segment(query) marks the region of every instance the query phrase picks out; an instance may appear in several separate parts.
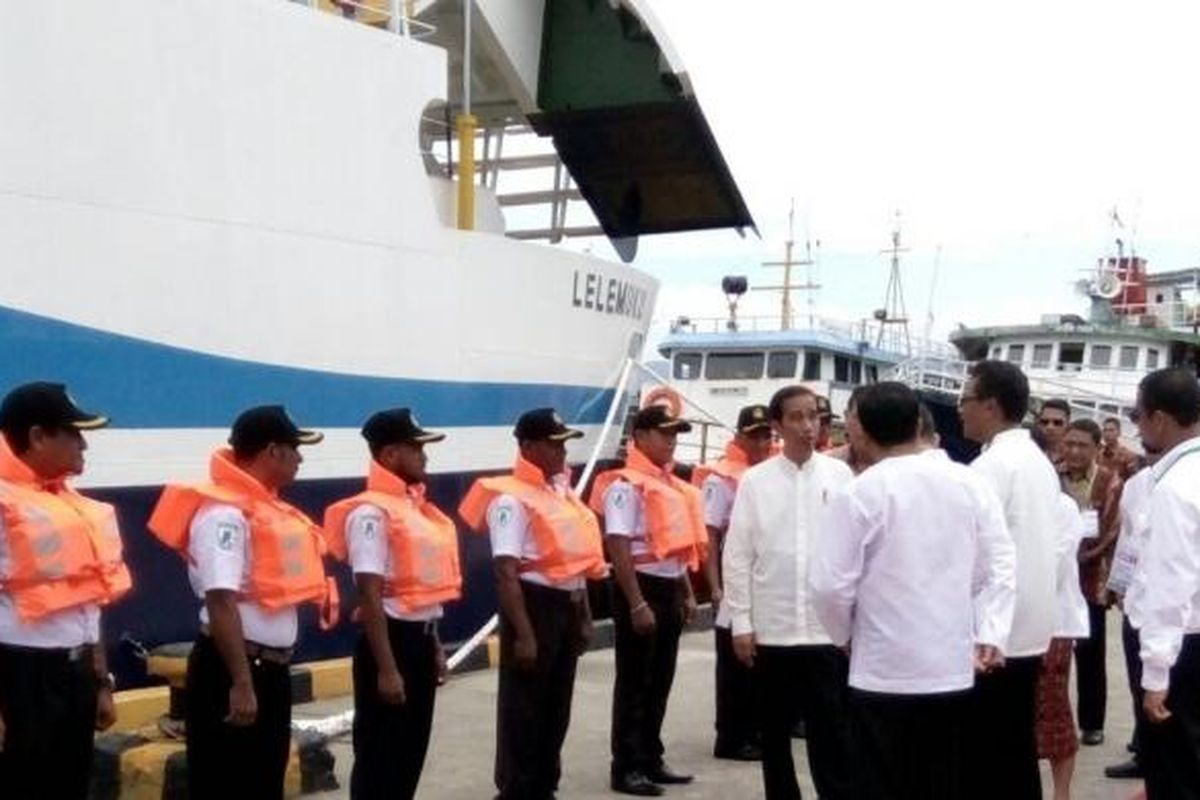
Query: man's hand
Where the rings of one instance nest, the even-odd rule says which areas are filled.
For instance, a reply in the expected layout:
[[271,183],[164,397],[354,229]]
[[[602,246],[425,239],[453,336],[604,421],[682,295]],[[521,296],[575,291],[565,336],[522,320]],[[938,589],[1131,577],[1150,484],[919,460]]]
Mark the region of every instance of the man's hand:
[[694,595],[690,590],[685,593],[682,610],[683,616],[683,622],[685,626],[691,624],[696,617],[698,610],[698,606]]
[[754,661],[756,650],[756,643],[754,633],[748,634],[740,634],[732,637],[732,644],[735,655],[739,661],[748,667],[752,667]]
[[377,689],[380,697],[384,703],[391,705],[400,705],[406,702],[406,696],[403,678],[395,667],[380,669],[377,676]]
[[439,640],[436,644],[434,656],[435,660],[435,673],[437,677],[437,685],[442,686],[448,681],[449,673],[445,648]]
[[653,611],[648,604],[643,601],[631,612],[632,624],[635,633],[641,636],[649,636],[656,630],[656,617]]
[[710,600],[714,618],[719,612],[720,605],[723,600],[723,591],[719,588],[715,588],[711,591]]
[[527,638],[518,636],[514,644],[513,654],[518,668],[525,671],[532,671],[536,668],[537,662],[537,644],[536,639],[531,636]]
[[257,715],[257,702],[252,683],[248,682],[235,682],[232,686],[229,693],[229,713],[225,719],[228,724],[242,727],[251,725],[255,722]]
[[112,691],[108,686],[102,686],[98,689],[97,700],[97,711],[95,723],[95,731],[106,731],[114,725],[117,718]]
[[974,660],[976,673],[989,673],[1003,666],[1005,662],[1003,655],[996,646],[980,644],[975,646],[975,653]]
[[1159,724],[1170,718],[1172,714],[1166,705],[1168,691],[1145,691],[1143,702],[1143,709],[1149,721],[1155,724]]

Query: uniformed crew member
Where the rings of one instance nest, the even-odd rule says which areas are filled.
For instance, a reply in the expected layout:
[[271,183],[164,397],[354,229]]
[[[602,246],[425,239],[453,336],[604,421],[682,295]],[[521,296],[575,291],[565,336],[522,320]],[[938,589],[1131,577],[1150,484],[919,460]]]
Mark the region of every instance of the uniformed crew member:
[[701,488],[704,498],[705,517],[710,543],[706,569],[713,605],[717,610],[714,626],[716,657],[715,695],[716,700],[714,757],[735,760],[757,760],[761,755],[751,670],[739,661],[733,651],[730,629],[730,616],[722,601],[720,566],[723,543],[739,481],[746,469],[770,457],[773,436],[767,406],[751,405],[740,409],[735,435],[727,445],[723,458],[712,464],[698,465],[693,472],[693,484]]
[[114,724],[113,680],[108,671],[100,629],[101,607],[116,600],[132,586],[124,560],[114,507],[82,496],[67,485],[67,479],[83,471],[86,446],[82,432],[104,427],[107,418],[78,409],[61,384],[31,383],[12,390],[0,406],[0,615],[0,796],[16,798],[87,798],[91,771],[94,732]]
[[200,610],[201,627],[188,660],[186,720],[189,797],[199,798],[251,797],[269,800],[282,798],[290,747],[291,693],[289,666],[298,631],[297,605],[309,601],[323,604],[323,624],[332,625],[336,614],[336,592],[323,567],[324,537],[307,515],[280,499],[278,492],[293,482],[302,459],[297,447],[321,442],[323,435],[298,428],[281,406],[259,406],[243,412],[234,423],[229,441],[231,448],[218,450],[210,459],[210,484],[193,486],[167,485],[149,522],[150,531],[187,560],[190,584],[203,603]]
[[693,776],[674,772],[665,762],[661,728],[675,671],[678,643],[684,625],[694,617],[696,605],[687,571],[699,571],[708,551],[702,495],[696,488],[676,477],[672,470],[677,434],[690,431],[690,424],[660,405],[641,409],[633,420],[633,436],[624,468],[599,475],[591,497],[593,508],[604,515],[606,542],[615,577],[613,600],[616,670],[613,704],[611,786],[617,792],[642,796],[661,796],[664,784],[690,783]]
[[324,527],[331,554],[351,564],[359,594],[363,629],[353,657],[355,708],[350,795],[356,800],[391,798],[410,800],[415,794],[429,743],[436,688],[445,670],[444,654],[436,626],[443,613],[443,603],[460,598],[462,583],[455,523],[425,497],[426,445],[444,440],[446,434],[424,430],[407,407],[374,413],[361,429],[371,454],[366,491],[328,507]]
[[494,780],[501,800],[549,800],[554,797],[561,773],[560,751],[568,729],[577,659],[589,643],[592,625],[585,581],[607,576],[598,520],[570,488],[566,460],[566,442],[584,434],[566,426],[554,408],[539,408],[521,415],[513,432],[520,448],[512,475],[477,480],[460,506],[460,515],[475,531],[490,533],[500,610],[501,659],[497,708],[497,742]]

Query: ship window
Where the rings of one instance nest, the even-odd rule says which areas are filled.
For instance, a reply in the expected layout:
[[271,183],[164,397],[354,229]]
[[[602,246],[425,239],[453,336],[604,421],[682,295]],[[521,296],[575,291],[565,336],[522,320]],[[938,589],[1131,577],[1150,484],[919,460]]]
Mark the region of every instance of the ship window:
[[694,380],[699,378],[701,374],[701,368],[703,357],[703,353],[680,353],[675,356],[674,363],[673,376],[675,379],[688,380]]
[[1159,365],[1159,350],[1150,347],[1147,352],[1146,370],[1151,371],[1157,369]]
[[850,381],[849,360],[846,356],[834,356],[834,380],[837,382],[846,383]]
[[795,378],[798,360],[797,352],[773,352],[769,354],[767,369],[768,378],[785,378],[790,379]]
[[1119,368],[1129,370],[1136,369],[1138,361],[1138,352],[1139,348],[1135,346],[1123,346],[1120,348],[1119,361]]
[[1114,404],[1102,403],[1099,406],[1099,410],[1105,414],[1114,415],[1118,413],[1118,406]]
[[867,365],[866,369],[867,383],[878,383],[878,367],[875,365]]
[[1035,344],[1033,348],[1032,357],[1032,366],[1044,368],[1049,367],[1052,359],[1053,351],[1053,344]]
[[1008,361],[1016,364],[1020,364],[1024,361],[1025,344],[1011,344],[1008,349]]
[[762,379],[765,354],[761,352],[755,353],[709,353],[705,369],[705,378],[712,380],[755,380]]
[[820,380],[822,376],[821,363],[821,354],[817,352],[805,352],[803,380],[808,381],[816,381]]
[[1002,355],[1002,347],[998,346],[992,348],[992,358],[996,360],[1001,359]]
[[1090,367],[1107,368],[1110,366],[1112,357],[1112,346],[1108,345],[1093,345],[1091,349]]
[[857,384],[862,384],[862,361],[855,360],[850,362],[850,378],[852,383]]
[[1068,343],[1065,342],[1060,345],[1059,364],[1059,370],[1064,371],[1079,371],[1082,365],[1085,346],[1083,342],[1075,343]]

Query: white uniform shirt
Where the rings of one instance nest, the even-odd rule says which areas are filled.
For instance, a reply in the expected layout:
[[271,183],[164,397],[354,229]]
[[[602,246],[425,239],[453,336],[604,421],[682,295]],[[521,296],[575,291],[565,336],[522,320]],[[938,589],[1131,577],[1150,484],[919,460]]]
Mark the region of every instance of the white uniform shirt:
[[604,497],[604,512],[605,531],[607,535],[629,537],[631,554],[635,561],[635,571],[658,577],[674,579],[686,575],[687,565],[677,557],[669,557],[661,560],[637,563],[637,559],[653,556],[646,536],[643,494],[627,481],[619,480],[612,482]]
[[[512,495],[502,494],[493,499],[486,512],[493,557],[506,556],[529,562],[535,561],[541,557],[534,535],[528,513],[520,501]],[[552,582],[544,573],[534,570],[519,572],[519,578],[530,583],[551,587],[566,591],[572,591],[586,588],[586,577],[581,575],[558,583]],[[566,475],[558,475],[549,484],[559,497],[566,497],[568,490]]]
[[[250,571],[251,554],[247,522],[242,511],[233,505],[211,502],[203,505],[194,517],[189,528],[189,579],[196,594],[203,601],[208,591],[217,590],[244,591]],[[294,646],[298,631],[298,616],[294,606],[272,613],[255,603],[238,601],[238,607],[245,640],[269,647],[286,648]],[[207,606],[202,602],[199,616],[202,624],[209,624]]]
[[748,469],[741,478],[726,536],[722,563],[725,588],[724,604],[730,610],[732,635],[754,634],[758,644],[785,646],[830,644],[830,640],[814,610],[807,578],[811,551],[828,502],[854,475],[845,463],[816,452],[800,467],[784,455],[777,455]]
[[862,690],[894,694],[929,694],[969,689],[974,683],[974,645],[989,644],[1004,650],[1013,614],[1015,595],[1015,548],[1008,533],[999,501],[986,483],[966,467],[946,459],[914,454],[887,458],[871,467],[833,496],[826,516],[816,536],[809,575],[816,611],[835,645],[851,644],[849,685]]
[[1148,519],[1150,532],[1144,544],[1140,561],[1126,600],[1126,606],[1141,624],[1139,635],[1143,666],[1142,687],[1150,691],[1168,690],[1169,672],[1177,659],[1184,634],[1200,633],[1200,436],[1177,445],[1152,468],[1155,485],[1149,498]]
[[[1148,533],[1148,511],[1147,506],[1154,483],[1152,469],[1146,466],[1127,481],[1122,489],[1119,506],[1120,533],[1114,553],[1112,566],[1106,587],[1118,595],[1126,595],[1137,571],[1141,553]],[[1141,627],[1125,603],[1125,612],[1134,628]]]
[[[704,501],[705,525],[725,532],[728,526],[736,493],[735,483],[728,478],[717,474],[711,474],[703,481],[702,488]],[[727,630],[732,622],[727,604],[721,603],[713,625]]]
[[1024,429],[1013,429],[999,433],[971,466],[987,480],[1000,499],[1009,532],[1016,547],[1017,559],[1017,594],[1015,611],[1007,655],[1011,657],[1029,657],[1045,653],[1059,623],[1057,591],[1057,551],[1059,544],[1059,508],[1060,480],[1054,468]]
[[[100,607],[95,604],[84,604],[54,613],[34,622],[26,622],[21,619],[10,595],[0,590],[0,643],[16,646],[47,649],[56,648],[71,648],[86,644],[94,644],[100,641]],[[0,517],[0,576],[8,577],[9,572],[8,541],[3,519]]]
[[1087,639],[1090,635],[1090,624],[1087,604],[1081,589],[1079,574],[1078,549],[1087,532],[1084,516],[1080,511],[1074,498],[1064,492],[1060,492],[1059,499],[1060,510],[1059,541],[1057,553],[1057,591],[1059,603],[1059,623],[1054,636],[1062,638]]
[[[354,575],[367,574],[380,576],[387,580],[395,578],[389,536],[389,523],[384,510],[374,504],[364,503],[355,508],[346,518],[345,531],[350,564]],[[384,596],[383,601],[384,612],[389,617],[400,620],[422,622],[441,618],[443,614],[442,604],[435,604],[408,612],[402,610],[397,599]]]

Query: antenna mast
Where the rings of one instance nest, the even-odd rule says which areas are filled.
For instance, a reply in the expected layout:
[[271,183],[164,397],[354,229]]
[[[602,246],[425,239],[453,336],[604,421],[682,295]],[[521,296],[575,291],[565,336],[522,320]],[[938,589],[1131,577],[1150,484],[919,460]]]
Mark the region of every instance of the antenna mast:
[[[794,198],[789,211],[789,229],[788,238],[785,243],[785,256],[784,261],[762,262],[763,267],[782,267],[784,271],[782,284],[775,286],[751,287],[756,291],[779,291],[781,295],[780,330],[790,330],[793,326],[793,306],[791,300],[791,291],[796,290],[808,292],[807,303],[808,307],[809,327],[815,327],[814,292],[822,287],[814,282],[812,268],[815,262],[812,256],[811,241],[806,241],[805,246],[806,255],[803,261],[793,261],[794,235]],[[806,270],[806,281],[801,284],[792,284],[792,269],[797,266],[804,266]]]
[[912,350],[900,271],[900,254],[909,250],[901,247],[901,238],[900,215],[897,210],[895,226],[893,230],[891,248],[881,251],[885,255],[891,254],[890,272],[883,307],[875,311],[875,319],[880,323],[876,346],[882,349],[889,326],[898,326],[900,330],[896,342],[897,346],[902,341],[905,354],[911,357]]

